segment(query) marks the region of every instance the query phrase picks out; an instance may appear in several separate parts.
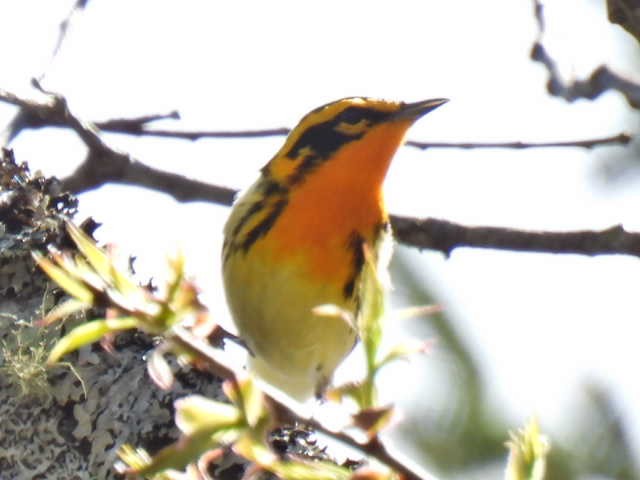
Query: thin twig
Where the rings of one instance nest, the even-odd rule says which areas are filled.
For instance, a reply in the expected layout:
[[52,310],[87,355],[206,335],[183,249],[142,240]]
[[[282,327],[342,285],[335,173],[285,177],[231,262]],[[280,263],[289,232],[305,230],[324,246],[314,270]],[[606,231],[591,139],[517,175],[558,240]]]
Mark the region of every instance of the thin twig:
[[[279,128],[255,130],[225,131],[208,131],[204,130],[186,131],[159,129],[148,129],[134,120],[121,119],[95,123],[100,130],[113,133],[119,133],[137,136],[148,136],[189,140],[193,141],[205,138],[249,138],[279,136],[286,136],[291,130],[283,127]],[[616,135],[598,138],[566,141],[544,142],[524,142],[520,141],[504,142],[422,142],[410,140],[406,141],[404,145],[424,150],[431,148],[450,149],[470,149],[493,148],[521,149],[534,148],[573,147],[590,149],[598,146],[617,145],[627,145],[633,139],[628,133],[621,133]],[[155,118],[170,118],[167,116],[159,116]]]
[[249,138],[279,136],[284,136],[288,134],[290,130],[284,127],[280,128],[252,130],[232,131],[209,131],[203,130],[187,131],[156,129],[145,129],[144,127],[134,126],[134,128],[125,128],[111,125],[111,121],[99,122],[95,125],[105,132],[116,133],[138,136],[146,136],[166,138],[190,140],[193,141],[205,138]]
[[481,148],[500,148],[517,149],[540,148],[556,148],[571,147],[591,149],[598,146],[613,145],[626,145],[631,142],[632,138],[628,133],[621,133],[616,135],[598,138],[579,140],[548,142],[523,142],[519,141],[511,142],[480,142],[466,143],[428,142],[406,141],[405,145],[421,149],[434,148],[480,149]]
[[123,132],[127,132],[134,135],[138,132],[143,131],[148,124],[156,121],[169,119],[174,120],[178,120],[181,118],[179,112],[174,110],[166,114],[151,114],[138,117],[110,119],[111,120],[100,122],[95,122],[96,127],[103,131]]
[[[89,2],[89,0],[76,0],[71,9],[59,25],[59,31],[57,39],[51,55],[49,63],[53,62],[60,51],[63,43],[67,37],[72,21],[80,12],[84,10]],[[46,68],[37,77],[38,81],[42,81],[46,74]]]
[[[204,130],[186,131],[162,129],[147,129],[145,125],[150,121],[141,119],[151,118],[152,120],[174,118],[170,114],[127,119],[111,120],[103,122],[98,122],[94,124],[101,130],[113,133],[119,133],[138,136],[153,136],[158,137],[190,140],[194,141],[204,138],[246,138],[284,136],[290,133],[290,129],[284,127],[268,129],[231,131],[208,131]],[[633,137],[626,133],[622,133],[615,135],[598,138],[567,141],[545,142],[524,142],[520,141],[508,142],[423,142],[408,140],[404,145],[424,150],[430,148],[452,149],[504,148],[513,149],[564,147],[593,148],[598,146],[617,145],[627,145]]]

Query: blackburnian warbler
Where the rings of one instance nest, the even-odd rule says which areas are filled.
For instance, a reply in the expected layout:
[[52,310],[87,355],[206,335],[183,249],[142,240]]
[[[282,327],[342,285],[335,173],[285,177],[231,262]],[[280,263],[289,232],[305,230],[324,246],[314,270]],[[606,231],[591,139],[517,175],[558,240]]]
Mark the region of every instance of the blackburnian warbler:
[[235,204],[224,229],[223,274],[226,294],[231,313],[240,335],[251,351],[251,367],[259,377],[300,401],[321,392],[330,381],[334,371],[354,346],[358,334],[354,324],[337,316],[318,315],[314,307],[329,304],[349,313],[356,321],[364,292],[362,288],[366,245],[376,258],[390,224],[383,200],[382,185],[392,157],[403,141],[406,131],[420,117],[445,103],[447,99],[435,99],[411,103],[394,102],[367,98],[345,98],[320,107],[307,114],[291,132],[280,150],[262,169],[259,179]]

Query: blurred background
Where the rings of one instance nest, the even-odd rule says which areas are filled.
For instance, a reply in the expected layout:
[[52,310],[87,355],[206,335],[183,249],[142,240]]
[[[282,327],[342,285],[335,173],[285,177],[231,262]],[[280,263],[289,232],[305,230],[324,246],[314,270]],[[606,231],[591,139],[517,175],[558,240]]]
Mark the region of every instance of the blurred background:
[[[72,16],[58,54],[52,55],[60,34],[59,26],[77,2],[58,0],[11,0],[0,3],[0,88],[30,98],[45,98],[30,86],[30,78],[42,76],[42,87],[65,95],[74,114],[90,122],[179,110],[182,119],[153,123],[156,128],[194,130],[246,130],[292,126],[310,109],[344,96],[374,96],[409,101],[445,96],[452,101],[411,128],[411,140],[451,142],[536,142],[586,139],[638,131],[637,114],[619,93],[609,92],[592,101],[565,102],[546,93],[547,71],[529,55],[539,33],[532,0],[378,2],[369,0],[311,2],[92,0]],[[640,478],[640,385],[637,374],[640,264],[637,257],[558,255],[457,248],[450,257],[398,245],[392,264],[393,308],[437,302],[445,313],[427,318],[389,321],[391,343],[408,336],[434,340],[428,355],[389,367],[383,379],[384,400],[396,402],[404,412],[393,432],[402,449],[441,478],[501,478],[505,462],[508,433],[535,415],[552,442],[549,478]],[[625,147],[524,149],[400,149],[385,183],[389,208],[393,214],[446,219],[464,224],[554,230],[599,229],[622,223],[629,231],[640,231],[640,165],[636,141]],[[140,280],[153,276],[161,284],[166,256],[182,248],[207,304],[222,324],[230,326],[220,280],[221,229],[229,208],[207,203],[178,203],[165,194],[123,185],[109,185],[81,194],[79,220],[90,215],[103,224],[96,236],[135,256]],[[589,0],[550,0],[544,3],[546,27],[542,40],[566,81],[584,78],[602,64],[636,81],[640,72],[637,41],[623,29],[608,22],[605,2]],[[246,188],[284,140],[280,137],[189,141],[105,134],[102,139],[149,165],[218,185]],[[75,134],[62,128],[25,130],[10,143],[18,160],[47,175],[68,176],[82,161],[87,150]],[[0,129],[11,122],[17,109],[0,102]],[[340,377],[350,377],[347,365]]]

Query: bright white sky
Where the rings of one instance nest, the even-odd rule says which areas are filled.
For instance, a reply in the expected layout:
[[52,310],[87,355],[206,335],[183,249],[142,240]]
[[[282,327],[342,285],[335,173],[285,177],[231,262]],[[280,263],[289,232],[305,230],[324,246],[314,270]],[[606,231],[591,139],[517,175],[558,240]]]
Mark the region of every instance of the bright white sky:
[[[546,73],[528,58],[536,33],[531,2],[506,0],[443,2],[324,1],[212,2],[191,0],[182,2],[94,0],[74,24],[58,58],[49,62],[59,23],[73,2],[25,0],[0,3],[0,88],[33,96],[28,79],[47,70],[44,87],[65,94],[77,115],[94,120],[179,110],[184,120],[163,125],[169,128],[248,129],[292,126],[309,109],[343,96],[366,95],[411,101],[444,96],[453,101],[416,124],[410,139],[441,141],[529,141],[566,140],[617,134],[631,115],[620,95],[608,94],[594,102],[581,101],[570,105],[545,95]],[[445,259],[438,253],[406,252],[467,335],[480,362],[489,370],[494,400],[511,414],[514,428],[536,413],[546,429],[557,433],[580,400],[580,386],[593,379],[612,389],[640,439],[640,384],[637,380],[638,296],[639,261],[635,258],[540,255],[464,249]],[[621,222],[630,230],[640,230],[640,189],[633,181],[605,187],[594,172],[616,150],[432,150],[424,152],[406,148],[399,153],[388,176],[387,197],[392,213],[440,217],[469,224],[564,230],[607,227]],[[181,205],[160,194],[112,185],[81,197],[82,215],[91,215],[106,225],[99,231],[101,240],[115,242],[138,257],[141,273],[157,276],[166,255],[183,246],[212,310],[224,321],[227,315],[221,295],[218,259],[226,208],[202,204]],[[181,142],[110,135],[104,138],[149,164],[231,187],[247,186],[281,143],[282,138]],[[605,61],[623,73],[634,73],[625,60],[636,46],[622,30],[607,23],[603,5],[582,0],[547,1],[547,45],[566,75],[580,77]],[[70,133],[37,131],[21,135],[13,145],[18,158],[49,174],[67,175],[83,157],[82,145]],[[447,358],[436,346],[429,359],[411,365],[419,379],[431,357]],[[13,109],[0,104],[0,126],[12,117]]]

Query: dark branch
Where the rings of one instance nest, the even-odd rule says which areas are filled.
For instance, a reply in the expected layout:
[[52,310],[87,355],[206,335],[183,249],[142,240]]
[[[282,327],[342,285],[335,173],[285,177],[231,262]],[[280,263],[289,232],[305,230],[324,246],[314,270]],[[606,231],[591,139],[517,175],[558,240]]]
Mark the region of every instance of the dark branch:
[[169,119],[176,120],[181,119],[179,112],[174,110],[166,114],[152,114],[138,117],[113,119],[102,122],[95,122],[96,127],[103,131],[122,132],[127,132],[134,135],[138,132],[143,132],[147,124],[157,121]]
[[201,130],[189,131],[154,129],[147,129],[149,123],[159,120],[174,119],[179,119],[180,115],[176,110],[167,114],[157,114],[138,117],[133,118],[115,119],[95,123],[96,127],[103,131],[113,133],[118,133],[137,136],[151,136],[167,138],[181,139],[194,141],[204,138],[244,138],[278,136],[283,136],[289,134],[289,129],[282,128],[242,131],[207,131]]
[[614,72],[604,65],[599,67],[585,80],[578,80],[568,83],[563,82],[556,63],[546,50],[541,41],[545,28],[542,2],[535,0],[534,5],[534,12],[539,31],[538,38],[531,51],[531,59],[544,65],[549,75],[547,83],[547,89],[550,94],[562,98],[569,103],[581,98],[593,100],[608,90],[618,91],[625,97],[630,106],[636,109],[640,109],[640,84],[624,77]]
[[132,128],[124,128],[110,125],[111,121],[95,123],[97,127],[106,132],[140,136],[149,136],[165,138],[181,139],[194,141],[205,138],[249,138],[279,136],[284,136],[288,134],[290,130],[286,128],[281,128],[254,130],[232,131],[209,131],[203,130],[187,131],[154,129],[146,129],[143,127],[135,126]]
[[615,254],[624,254],[640,257],[640,233],[627,232],[620,224],[604,230],[596,231],[589,230],[565,232],[543,231],[527,231],[495,227],[470,227],[443,220],[431,218],[421,219],[393,216],[392,221],[395,237],[401,243],[419,248],[436,250],[448,255],[456,248],[469,247],[547,253],[592,255]]
[[634,37],[640,43],[640,10],[638,6],[637,0],[607,0],[608,17],[610,22],[620,25],[623,28]]
[[180,175],[156,169],[132,158],[128,155],[116,151],[108,152],[101,156],[90,151],[85,160],[72,174],[62,180],[62,188],[76,194],[88,191],[109,183],[117,183],[145,188],[165,193],[182,202],[201,201],[210,202],[225,205],[232,205],[236,190],[225,187],[213,185]]
[[590,149],[598,146],[613,145],[626,145],[630,143],[632,138],[629,134],[621,133],[620,134],[612,136],[591,139],[553,142],[492,142],[456,143],[434,142],[426,142],[406,141],[405,145],[421,149],[434,148],[450,148],[467,149],[490,148],[505,148],[516,149],[539,148],[551,148],[574,147],[585,148]]
[[[158,129],[148,129],[144,126],[150,120],[142,120],[147,118],[156,119],[179,118],[179,115],[170,117],[176,112],[169,115],[159,115],[144,117],[137,119],[123,119],[98,122],[94,124],[101,130],[109,132],[140,136],[150,136],[190,140],[194,141],[203,138],[249,138],[279,136],[285,136],[291,131],[287,128],[281,128],[254,130],[230,131],[207,131],[203,130],[189,131]],[[554,142],[523,142],[519,141],[513,142],[429,142],[407,141],[404,145],[424,150],[430,148],[455,148],[459,149],[498,148],[523,149],[530,148],[571,147],[590,148],[615,144],[620,145],[627,145],[632,139],[631,135],[624,133],[601,138]]]

